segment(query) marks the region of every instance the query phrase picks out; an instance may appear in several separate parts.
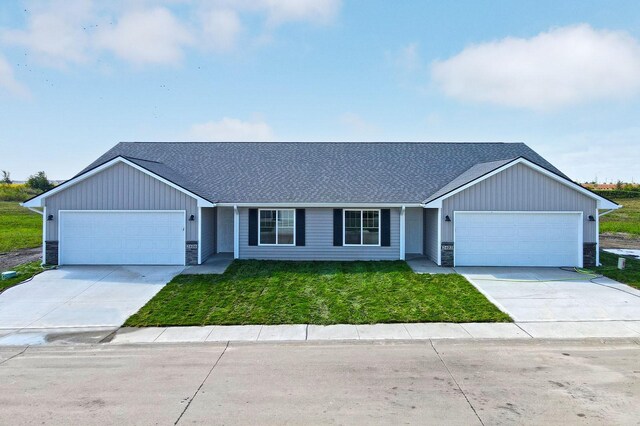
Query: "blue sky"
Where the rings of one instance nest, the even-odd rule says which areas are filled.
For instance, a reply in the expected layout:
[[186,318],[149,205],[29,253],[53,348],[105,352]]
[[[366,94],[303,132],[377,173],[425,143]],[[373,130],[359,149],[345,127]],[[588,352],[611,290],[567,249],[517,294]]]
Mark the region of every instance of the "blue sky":
[[229,140],[338,141],[524,141],[576,180],[640,180],[640,5],[635,1],[453,1],[228,0],[198,1],[68,1],[8,1],[0,3],[0,169],[9,170],[16,180],[43,169],[53,179],[68,179],[118,141]]

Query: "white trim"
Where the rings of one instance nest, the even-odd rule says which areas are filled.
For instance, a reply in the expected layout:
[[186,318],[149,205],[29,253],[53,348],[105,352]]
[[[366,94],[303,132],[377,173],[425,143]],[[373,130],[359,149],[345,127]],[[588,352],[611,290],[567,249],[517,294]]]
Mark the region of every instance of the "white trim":
[[239,215],[238,206],[233,205],[234,211],[234,259],[238,259],[239,257]]
[[596,266],[601,266],[600,261],[600,248],[599,227],[599,219],[600,215],[596,213],[595,217],[596,237]]
[[[290,208],[288,209],[258,209],[258,246],[296,246],[296,210]],[[261,234],[260,230],[261,226],[260,213],[262,211],[276,211],[276,225],[275,227],[276,243],[261,243]],[[279,231],[278,221],[279,213],[277,213],[281,211],[289,211],[293,212],[293,243],[284,244],[282,243],[278,243],[278,229]]]
[[405,246],[406,242],[406,238],[405,234],[406,230],[405,206],[403,205],[400,212],[400,260],[405,260],[406,248]]
[[562,177],[524,158],[519,158],[475,179],[460,187],[447,193],[428,203],[423,203],[422,206],[426,208],[438,208],[442,206],[442,200],[450,197],[511,167],[518,164],[523,164],[556,181],[579,192],[588,197],[597,200],[598,204],[598,209],[618,209],[620,206],[586,189],[581,186]]
[[61,217],[63,213],[142,213],[183,213],[183,253],[182,266],[186,266],[186,242],[187,230],[186,232],[187,224],[187,210],[110,210],[76,210],[58,210],[57,226],[58,232],[58,265],[64,265],[62,256],[63,238],[63,234],[61,231],[61,224],[62,222]]
[[20,204],[25,207],[43,207],[43,200],[84,180],[119,162],[126,164],[150,176],[183,193],[197,200],[199,207],[214,207],[215,204],[191,192],[144,168],[120,156],[111,160],[57,186],[49,191],[37,196],[32,199]]
[[42,228],[43,226],[42,247],[42,265],[46,265],[46,242],[47,224],[46,226],[47,219],[46,206],[44,206],[43,209],[42,215],[43,223]]
[[[381,209],[343,209],[342,213],[343,215],[342,232],[343,230],[343,246],[348,247],[358,247],[362,246],[367,247],[381,247],[382,220],[381,215]],[[363,225],[363,212],[370,211],[378,212],[378,244],[364,244]],[[346,244],[346,211],[360,211],[360,244]]]
[[578,215],[580,216],[579,227],[578,250],[578,267],[583,268],[584,229],[584,211],[454,211],[453,213],[454,217],[452,225],[453,229],[454,257],[454,267],[456,267],[457,255],[456,251],[457,247],[456,238],[456,231],[457,215],[472,214],[476,214],[480,213],[485,214],[489,213],[494,214],[555,214]]
[[197,219],[198,225],[198,259],[197,263],[202,265],[202,207],[198,206],[198,215]]
[[334,203],[330,202],[324,203],[315,203],[311,202],[303,203],[283,203],[279,202],[275,203],[245,203],[219,202],[215,206],[225,207],[238,206],[238,207],[269,208],[311,208],[315,207],[322,208],[344,208],[359,209],[382,208],[401,208],[402,206],[411,207],[423,207],[423,204],[419,203],[411,203],[407,204],[397,203]]
[[438,208],[438,214],[437,212],[438,217],[437,236],[437,265],[440,266],[442,265],[442,258],[441,260],[442,254],[442,221],[444,220],[442,217],[442,208]]

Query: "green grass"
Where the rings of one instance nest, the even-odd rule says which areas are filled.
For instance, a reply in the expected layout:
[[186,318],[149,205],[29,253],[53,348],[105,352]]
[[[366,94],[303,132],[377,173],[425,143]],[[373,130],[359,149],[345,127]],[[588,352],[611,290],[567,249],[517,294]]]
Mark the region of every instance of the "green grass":
[[22,207],[16,202],[0,202],[0,252],[4,252],[39,246],[42,242],[42,216],[27,209]]
[[44,270],[41,266],[39,261],[34,261],[36,262],[31,262],[22,264],[10,269],[17,272],[17,277],[6,280],[0,280],[0,293],[8,288],[13,286],[23,281]]
[[622,208],[612,212],[600,218],[600,232],[622,232],[636,235],[640,235],[640,198],[632,198],[628,199],[621,199],[613,200],[624,206]]
[[223,275],[178,275],[137,313],[125,321],[127,326],[221,325],[244,324],[351,324],[417,322],[505,322],[511,319],[491,303],[460,275],[427,275],[415,274],[404,261],[373,262],[297,262],[243,260],[234,262]]
[[600,251],[600,257],[601,267],[595,268],[595,271],[619,282],[627,284],[640,290],[640,260],[624,256],[626,259],[626,268],[622,270],[617,269],[617,263],[620,256],[603,251]]
[[41,193],[41,191],[32,189],[23,184],[6,184],[2,183],[4,184],[0,184],[0,201],[8,201],[21,202]]

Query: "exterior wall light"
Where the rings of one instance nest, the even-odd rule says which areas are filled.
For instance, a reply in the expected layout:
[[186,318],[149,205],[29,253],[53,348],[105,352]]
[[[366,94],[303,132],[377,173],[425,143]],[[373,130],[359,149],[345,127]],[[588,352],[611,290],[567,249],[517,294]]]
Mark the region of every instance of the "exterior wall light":
[[54,219],[53,215],[48,215],[47,217],[47,221],[53,221],[53,217]]
[[447,214],[445,217],[445,222],[451,222],[451,220],[449,216]]
[[193,214],[189,216],[189,221],[193,221],[195,220],[195,216]]
[[595,219],[593,215],[589,215],[588,217],[588,221],[593,222],[595,221]]

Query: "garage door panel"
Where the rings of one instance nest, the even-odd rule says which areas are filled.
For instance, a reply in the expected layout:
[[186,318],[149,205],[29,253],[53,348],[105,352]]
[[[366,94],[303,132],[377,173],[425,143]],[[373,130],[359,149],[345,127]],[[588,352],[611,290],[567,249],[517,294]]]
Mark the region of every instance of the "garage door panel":
[[456,266],[581,266],[581,217],[580,213],[543,212],[457,212],[454,221],[455,234],[454,249],[454,258]]
[[60,213],[60,264],[144,264],[183,265],[185,260],[185,216],[183,211],[146,211],[142,212],[124,211],[69,211]]

